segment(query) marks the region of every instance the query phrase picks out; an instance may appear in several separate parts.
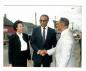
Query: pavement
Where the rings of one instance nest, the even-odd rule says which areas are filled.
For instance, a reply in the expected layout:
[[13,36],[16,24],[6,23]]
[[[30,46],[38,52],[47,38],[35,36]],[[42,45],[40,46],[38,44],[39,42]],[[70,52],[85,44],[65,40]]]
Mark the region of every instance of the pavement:
[[[75,40],[75,43],[76,47],[75,45],[76,49],[75,47],[76,58],[77,62],[76,60],[76,66],[79,67],[81,66],[81,60],[80,62],[81,56],[80,55],[81,49],[79,43],[79,41],[77,40]],[[9,46],[5,45],[4,45],[3,49],[4,47],[3,56],[3,62],[4,60],[3,65],[5,67],[9,67],[8,58],[8,47]],[[51,63],[51,67],[55,67],[55,56],[53,54],[53,62]],[[33,67],[33,62],[28,62],[27,65],[29,67]],[[32,48],[30,48],[30,49],[31,51],[31,56],[33,52]]]

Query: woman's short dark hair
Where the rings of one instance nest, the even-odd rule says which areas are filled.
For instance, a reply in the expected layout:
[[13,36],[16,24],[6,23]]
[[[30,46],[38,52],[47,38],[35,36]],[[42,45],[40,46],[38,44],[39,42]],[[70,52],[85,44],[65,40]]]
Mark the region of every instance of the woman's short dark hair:
[[16,22],[15,20],[13,27],[15,31],[18,29],[16,29],[18,25],[19,24],[21,23],[23,26],[23,22],[19,20],[17,20]]
[[64,25],[68,27],[69,25],[69,20],[67,18],[61,17],[60,21],[64,23]]

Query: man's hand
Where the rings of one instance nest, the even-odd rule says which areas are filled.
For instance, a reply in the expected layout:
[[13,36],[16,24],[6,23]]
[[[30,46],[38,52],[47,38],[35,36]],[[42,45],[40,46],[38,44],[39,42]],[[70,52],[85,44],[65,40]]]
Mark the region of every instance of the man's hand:
[[40,50],[36,53],[39,54],[42,56],[45,56],[47,53],[47,51],[45,50]]
[[38,50],[37,54],[40,54],[41,50]]
[[42,50],[40,54],[40,55],[44,56],[48,53],[47,52],[46,50]]

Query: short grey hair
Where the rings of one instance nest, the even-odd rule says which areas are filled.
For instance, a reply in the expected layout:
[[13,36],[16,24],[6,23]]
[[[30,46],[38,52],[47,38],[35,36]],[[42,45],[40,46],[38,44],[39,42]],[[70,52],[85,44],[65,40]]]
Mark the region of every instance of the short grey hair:
[[60,22],[63,22],[65,26],[69,27],[67,26],[69,26],[69,20],[67,18],[63,17],[61,17]]

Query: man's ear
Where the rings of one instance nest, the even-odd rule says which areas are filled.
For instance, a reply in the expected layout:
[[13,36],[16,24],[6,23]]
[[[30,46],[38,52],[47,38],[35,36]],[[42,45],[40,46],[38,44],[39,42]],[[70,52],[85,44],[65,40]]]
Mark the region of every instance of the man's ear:
[[61,26],[64,27],[65,26],[64,23],[61,23]]

